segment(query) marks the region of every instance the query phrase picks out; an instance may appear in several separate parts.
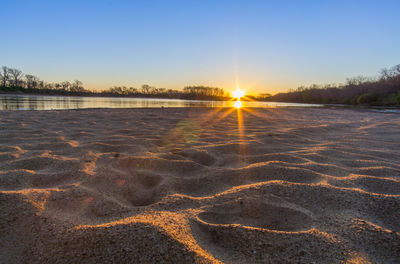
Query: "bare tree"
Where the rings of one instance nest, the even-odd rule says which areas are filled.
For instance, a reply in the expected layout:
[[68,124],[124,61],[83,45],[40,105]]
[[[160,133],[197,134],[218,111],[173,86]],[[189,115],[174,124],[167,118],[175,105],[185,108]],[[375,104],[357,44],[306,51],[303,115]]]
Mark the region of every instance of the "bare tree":
[[386,80],[391,79],[395,77],[399,74],[400,74],[400,65],[396,65],[390,68],[391,69],[384,68],[380,71],[381,75],[381,79]]
[[25,77],[26,81],[26,85],[28,89],[37,88],[39,80],[40,79],[33,75],[26,74]]
[[61,86],[64,91],[68,91],[71,85],[70,82],[66,81],[65,81],[61,83]]
[[6,87],[8,81],[10,76],[9,69],[8,67],[4,66],[2,68],[2,73],[0,73],[2,85],[4,87]]
[[150,85],[144,84],[143,86],[142,84],[141,90],[143,94],[148,94],[150,93],[151,87]]
[[400,64],[396,65],[392,67],[392,71],[397,75],[399,75],[400,73]]
[[75,80],[70,86],[70,91],[73,92],[84,92],[83,83],[81,81],[77,80]]
[[20,80],[22,77],[23,76],[22,71],[18,70],[19,69],[14,69],[10,68],[9,71],[10,74],[13,79],[13,84],[16,88],[19,85],[20,81]]
[[38,84],[38,88],[44,88],[45,86],[45,81],[39,81]]

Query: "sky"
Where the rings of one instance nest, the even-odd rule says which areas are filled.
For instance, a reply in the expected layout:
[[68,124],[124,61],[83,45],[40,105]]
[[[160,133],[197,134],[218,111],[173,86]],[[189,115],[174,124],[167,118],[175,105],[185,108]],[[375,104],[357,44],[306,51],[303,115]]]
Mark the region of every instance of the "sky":
[[215,86],[234,91],[237,85],[251,93],[279,93],[302,85],[336,83],[344,83],[346,78],[360,75],[376,76],[382,68],[400,64],[400,1],[396,0],[335,0],[302,1],[290,0],[274,1],[196,0],[188,1],[146,0],[140,1],[38,0],[34,1],[0,0],[0,65],[16,68],[50,82],[78,79],[84,83],[85,88],[101,90],[114,85],[139,87],[143,84],[179,90],[188,85],[200,85]]

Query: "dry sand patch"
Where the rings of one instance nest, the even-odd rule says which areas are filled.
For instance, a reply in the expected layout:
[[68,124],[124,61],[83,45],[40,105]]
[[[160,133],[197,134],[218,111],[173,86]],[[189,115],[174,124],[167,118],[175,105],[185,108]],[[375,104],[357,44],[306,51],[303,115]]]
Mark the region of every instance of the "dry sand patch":
[[1,111],[0,117],[0,263],[12,263],[142,262],[207,263],[400,263],[400,114],[340,109],[250,109],[246,110],[189,108],[185,109],[160,109],[108,109],[49,111]]

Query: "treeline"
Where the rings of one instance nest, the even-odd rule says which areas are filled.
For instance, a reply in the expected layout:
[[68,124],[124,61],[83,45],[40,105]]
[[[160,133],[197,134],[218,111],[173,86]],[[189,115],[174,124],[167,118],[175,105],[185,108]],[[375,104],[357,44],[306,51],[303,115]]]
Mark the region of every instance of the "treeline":
[[71,94],[75,95],[90,94],[91,92],[83,88],[82,83],[78,80],[72,81],[74,82],[65,81],[57,83],[49,83],[40,79],[33,75],[27,74],[23,74],[21,70],[5,67],[7,66],[2,66],[0,73],[0,91],[7,92],[31,93],[44,94],[48,94],[67,95]]
[[84,88],[82,82],[78,80],[74,80],[73,82],[66,81],[60,82],[46,82],[33,75],[23,73],[19,70],[3,66],[0,72],[0,92],[7,93],[23,93],[34,94],[57,95],[84,96],[100,96],[123,97],[159,98],[181,99],[204,100],[226,100],[229,95],[221,88],[201,86],[188,86],[181,90],[177,90],[155,87],[145,84],[138,88],[122,86],[114,86],[108,89],[101,91],[92,91]]
[[195,86],[186,86],[188,87],[184,87],[183,92],[186,96],[189,99],[194,97],[198,97],[202,99],[214,98],[221,99],[226,99],[226,97],[230,96],[221,88],[213,87]]
[[229,95],[221,88],[201,86],[189,86],[185,87],[182,91],[173,89],[159,88],[145,84],[138,88],[122,86],[114,86],[97,94],[104,96],[138,97],[159,98],[182,99],[203,100],[226,100]]
[[397,65],[389,69],[383,69],[377,78],[369,78],[362,76],[347,79],[346,83],[341,85],[316,85],[316,84],[306,87],[302,86],[286,93],[281,93],[265,98],[268,101],[307,103],[340,104],[382,106],[396,106],[400,105],[400,65]]

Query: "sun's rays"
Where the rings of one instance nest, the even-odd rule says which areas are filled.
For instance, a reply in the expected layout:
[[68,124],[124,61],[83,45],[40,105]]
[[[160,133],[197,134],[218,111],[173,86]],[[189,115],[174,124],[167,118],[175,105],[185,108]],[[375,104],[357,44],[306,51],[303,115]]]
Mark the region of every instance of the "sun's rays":
[[236,90],[232,92],[232,96],[238,100],[241,100],[239,99],[245,96],[245,90],[244,90],[237,88]]
[[248,151],[246,143],[246,139],[245,116],[249,117],[252,116],[262,120],[270,120],[273,116],[273,111],[265,113],[264,111],[260,111],[256,108],[252,108],[250,104],[245,103],[257,101],[253,97],[246,95],[246,89],[240,88],[239,84],[234,91],[230,92],[231,96],[230,100],[226,103],[229,103],[223,107],[215,108],[201,116],[199,122],[200,126],[212,126],[219,123],[227,118],[232,118],[236,119],[237,125],[237,139],[235,140],[237,143],[238,158],[237,162],[240,164],[245,164],[247,159]]
[[206,125],[212,123],[216,123],[222,120],[226,117],[230,115],[234,110],[234,108],[232,107],[220,107],[210,112],[212,113],[208,114],[202,118],[201,124]]
[[240,163],[245,162],[246,158],[246,147],[244,143],[245,141],[245,131],[242,108],[236,108],[237,118],[238,130],[238,134],[239,150],[240,156],[239,154],[240,159],[239,161]]

